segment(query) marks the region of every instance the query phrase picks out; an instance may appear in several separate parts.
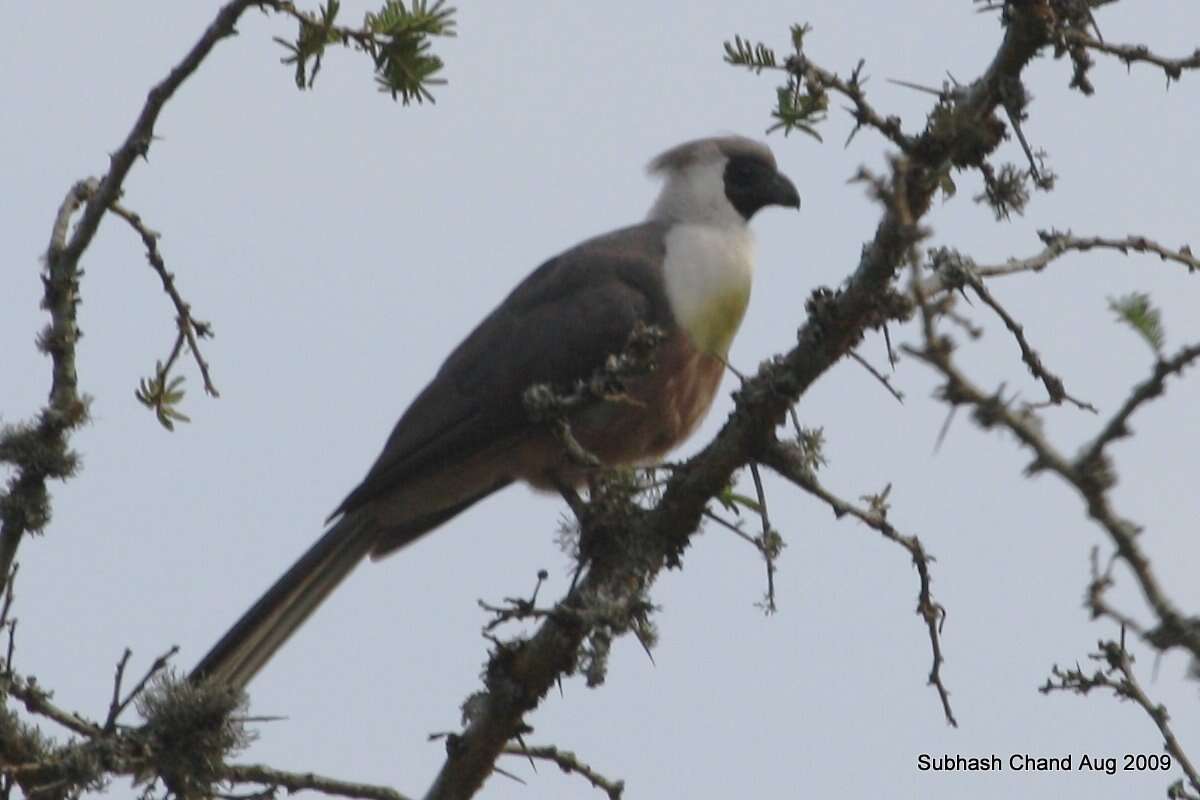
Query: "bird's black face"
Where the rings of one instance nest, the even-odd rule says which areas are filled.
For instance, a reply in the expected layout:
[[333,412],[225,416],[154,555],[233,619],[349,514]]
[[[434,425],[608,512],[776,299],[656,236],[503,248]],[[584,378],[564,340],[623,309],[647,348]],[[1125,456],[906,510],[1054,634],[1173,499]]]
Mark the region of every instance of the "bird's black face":
[[758,158],[740,155],[729,158],[724,171],[725,196],[747,222],[761,208],[770,205],[800,208],[800,198],[795,187],[788,178],[776,170],[774,166]]

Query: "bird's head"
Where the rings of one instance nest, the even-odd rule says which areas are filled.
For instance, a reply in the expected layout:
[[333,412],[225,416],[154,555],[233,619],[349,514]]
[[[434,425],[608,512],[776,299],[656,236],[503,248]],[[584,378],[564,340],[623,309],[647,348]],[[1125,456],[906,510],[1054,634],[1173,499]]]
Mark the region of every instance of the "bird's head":
[[651,218],[679,222],[725,226],[745,224],[759,210],[770,205],[800,208],[800,197],[793,183],[777,169],[775,159],[769,148],[759,142],[739,136],[724,136],[691,141],[674,147],[655,158],[648,167],[649,173],[663,177],[665,184],[650,214]]

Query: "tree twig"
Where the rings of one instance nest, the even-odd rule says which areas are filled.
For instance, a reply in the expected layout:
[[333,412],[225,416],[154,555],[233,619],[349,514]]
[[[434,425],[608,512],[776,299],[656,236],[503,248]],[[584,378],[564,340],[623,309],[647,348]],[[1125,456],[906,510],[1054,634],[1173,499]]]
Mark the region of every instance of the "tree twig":
[[[1183,264],[1190,274],[1200,269],[1200,259],[1195,257],[1187,245],[1177,249],[1168,248],[1143,236],[1133,235],[1124,238],[1078,237],[1070,233],[1051,230],[1038,232],[1045,246],[1038,254],[1022,259],[1010,259],[1002,264],[975,266],[975,273],[982,278],[1000,277],[1028,272],[1039,272],[1068,252],[1085,252],[1095,249],[1108,249],[1127,254],[1131,251],[1158,255],[1162,260]],[[950,276],[936,275],[922,281],[922,288],[927,295],[933,295],[957,285]]]
[[329,795],[366,800],[407,800],[406,796],[389,787],[343,781],[311,773],[295,773],[255,764],[225,765],[220,771],[222,779],[231,783],[254,783],[276,788],[282,788],[291,793],[306,790],[317,791]]
[[1125,646],[1124,629],[1122,629],[1121,641],[1100,641],[1098,653],[1090,654],[1089,658],[1105,665],[1105,669],[1098,669],[1091,675],[1087,675],[1080,667],[1065,671],[1054,665],[1050,676],[1040,690],[1043,694],[1064,691],[1085,695],[1096,689],[1109,689],[1119,698],[1133,701],[1153,720],[1163,738],[1165,748],[1180,766],[1193,790],[1200,792],[1200,777],[1177,738],[1169,723],[1169,716],[1165,707],[1152,701],[1138,682],[1133,667],[1133,658]]
[[1066,29],[1063,36],[1069,44],[1115,56],[1129,67],[1136,63],[1143,63],[1155,66],[1161,69],[1169,81],[1181,79],[1184,70],[1200,69],[1200,47],[1188,56],[1173,58],[1159,55],[1150,50],[1147,46],[1139,44],[1134,45],[1110,43],[1098,39],[1094,39],[1085,32],[1075,29]]
[[[86,404],[78,393],[75,366],[75,343],[79,335],[74,311],[78,302],[78,266],[80,258],[93,239],[103,216],[120,196],[125,179],[137,158],[146,156],[153,138],[155,124],[165,104],[194,72],[220,40],[235,33],[235,25],[245,10],[262,3],[257,0],[230,0],[219,12],[196,44],[162,81],[151,89],[135,123],[120,147],[110,157],[110,168],[103,178],[78,181],[71,189],[57,212],[46,257],[47,274],[43,304],[53,319],[40,344],[53,360],[53,377],[49,405],[41,412],[36,429],[20,429],[16,433],[36,437],[57,456],[54,470],[49,471],[43,465],[18,464],[16,477],[0,506],[0,581],[7,576],[24,532],[41,530],[48,518],[46,479],[70,476],[77,460],[67,449],[67,434],[86,419]],[[71,236],[67,238],[69,221],[82,204],[83,210]]]
[[179,652],[178,645],[171,647],[168,651],[156,658],[143,676],[130,692],[118,702],[120,686],[125,666],[132,652],[127,647],[119,664],[114,685],[113,701],[105,725],[105,730],[113,730],[120,715],[145,689],[154,676],[166,668],[171,658]]
[[945,663],[939,638],[946,614],[944,607],[932,598],[929,564],[932,559],[925,550],[918,537],[901,534],[886,518],[886,504],[882,498],[875,499],[869,511],[841,499],[824,488],[809,469],[796,456],[796,449],[778,442],[763,456],[763,463],[802,489],[830,506],[838,518],[848,515],[852,516],[902,547],[908,552],[918,572],[920,585],[916,612],[926,624],[932,653],[932,664],[927,683],[936,688],[947,723],[957,728],[957,723],[949,701],[949,693],[941,677],[941,667]]
[[904,395],[892,385],[889,378],[881,373],[856,351],[850,351],[849,355],[857,362],[883,386],[899,403],[903,404],[904,400]]
[[1089,516],[1105,530],[1116,546],[1118,555],[1132,570],[1145,598],[1158,617],[1159,626],[1143,637],[1161,651],[1180,645],[1200,659],[1200,627],[1192,624],[1175,606],[1162,589],[1137,539],[1140,529],[1136,524],[1119,516],[1112,508],[1108,496],[1114,477],[1104,450],[1106,445],[1127,432],[1126,422],[1135,409],[1163,392],[1166,378],[1178,373],[1200,357],[1200,344],[1182,348],[1173,358],[1158,361],[1151,377],[1133,389],[1129,398],[1078,458],[1071,460],[1049,443],[1033,410],[1014,411],[999,393],[988,394],[972,383],[951,359],[952,346],[948,338],[937,334],[932,311],[922,283],[914,271],[911,289],[920,309],[925,342],[921,348],[905,346],[904,350],[939,372],[946,381],[940,392],[942,399],[953,406],[964,405],[973,408],[975,421],[986,429],[998,426],[1011,432],[1019,442],[1035,454],[1035,459],[1025,471],[1031,475],[1041,471],[1051,471],[1076,489],[1084,499]]
[[47,718],[75,733],[86,738],[97,738],[103,735],[104,731],[100,725],[84,718],[75,712],[67,712],[51,702],[49,693],[41,688],[33,678],[25,678],[15,674],[3,676],[3,691],[21,702],[30,713]]
[[1030,345],[1024,334],[1024,329],[995,298],[977,274],[968,269],[963,271],[964,279],[980,299],[997,314],[1018,344],[1022,359],[1034,377],[1041,381],[1047,392],[1050,402],[1057,405],[1066,400],[1082,410],[1098,413],[1094,405],[1077,399],[1068,393],[1061,378],[1051,372],[1046,368],[1039,355]]
[[[208,363],[203,356],[198,344],[198,338],[209,338],[213,335],[210,323],[196,320],[191,313],[191,307],[181,296],[175,284],[173,273],[168,271],[158,247],[158,240],[162,235],[146,227],[139,215],[116,202],[111,205],[112,212],[123,219],[137,232],[145,247],[147,260],[158,276],[176,311],[176,322],[179,336],[186,341],[201,374],[205,390],[211,397],[219,397],[219,392],[212,381]],[[160,378],[164,380],[179,352],[178,340]]]
[[552,762],[564,772],[577,774],[584,778],[594,787],[601,790],[612,800],[620,800],[624,791],[624,781],[607,779],[580,759],[573,752],[562,750],[553,746],[527,746],[519,744],[508,744],[501,750],[505,754],[535,758]]

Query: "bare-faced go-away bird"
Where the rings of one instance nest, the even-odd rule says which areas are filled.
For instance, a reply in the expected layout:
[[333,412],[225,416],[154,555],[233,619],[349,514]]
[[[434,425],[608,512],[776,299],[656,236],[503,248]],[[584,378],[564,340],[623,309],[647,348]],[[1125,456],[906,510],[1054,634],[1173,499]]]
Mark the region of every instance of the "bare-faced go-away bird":
[[546,425],[534,421],[523,398],[529,386],[572,386],[588,379],[623,350],[640,323],[664,334],[655,347],[653,370],[630,378],[624,388],[628,402],[596,402],[570,411],[566,421],[576,442],[606,466],[650,464],[686,439],[708,411],[723,375],[726,356],[750,298],[754,245],[748,223],[758,210],[771,205],[799,208],[800,196],[765,145],[746,138],[727,136],[691,141],[668,150],[650,163],[649,172],[665,182],[645,221],[585,241],[546,261],[523,280],[460,344],[400,418],[369,473],[330,515],[331,528],[243,615],[192,671],[192,680],[243,688],[292,634],[365,557],[382,558],[430,532],[470,506],[517,480],[543,490],[582,485],[588,472]]

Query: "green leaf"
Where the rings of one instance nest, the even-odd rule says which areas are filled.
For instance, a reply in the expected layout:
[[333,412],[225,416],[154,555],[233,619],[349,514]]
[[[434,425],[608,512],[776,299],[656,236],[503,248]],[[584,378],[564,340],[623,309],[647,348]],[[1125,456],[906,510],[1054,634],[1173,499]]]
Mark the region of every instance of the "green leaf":
[[828,96],[818,87],[810,87],[807,91],[801,92],[799,84],[793,79],[789,79],[788,83],[777,88],[777,106],[772,112],[772,117],[777,121],[767,129],[768,134],[782,128],[785,136],[794,130],[798,130],[811,136],[818,141],[823,141],[814,126],[823,121],[828,104]]
[[760,72],[764,69],[778,68],[778,64],[773,50],[762,43],[753,44],[736,35],[733,44],[727,41],[723,44],[726,62],[738,66],[744,66],[756,72]]
[[726,486],[715,498],[726,510],[734,512],[740,515],[740,508],[747,508],[756,513],[760,514],[762,511],[762,506],[754,499],[742,494],[735,492],[732,484]]
[[371,53],[375,61],[377,82],[381,91],[386,91],[406,105],[414,100],[419,103],[434,99],[427,86],[445,84],[445,79],[436,76],[444,66],[442,59],[428,52],[431,45],[429,37],[436,36],[455,37],[454,8],[445,5],[444,0],[437,0],[431,5],[425,0],[412,0],[410,9],[397,0],[389,0],[378,12],[366,14],[364,25],[376,38]]
[[1152,305],[1148,293],[1135,292],[1115,299],[1109,298],[1109,309],[1116,313],[1118,320],[1131,327],[1154,351],[1157,356],[1161,354],[1166,339],[1160,311]]
[[804,39],[805,35],[812,30],[811,26],[806,23],[804,24],[796,24],[792,25],[790,30],[792,43],[793,47],[797,54],[802,53]]
[[158,421],[167,431],[174,431],[174,421],[191,422],[190,418],[175,407],[186,397],[182,387],[185,380],[184,376],[177,376],[170,378],[161,362],[156,362],[154,378],[140,378],[138,387],[135,391],[135,397],[140,403],[153,410]]

